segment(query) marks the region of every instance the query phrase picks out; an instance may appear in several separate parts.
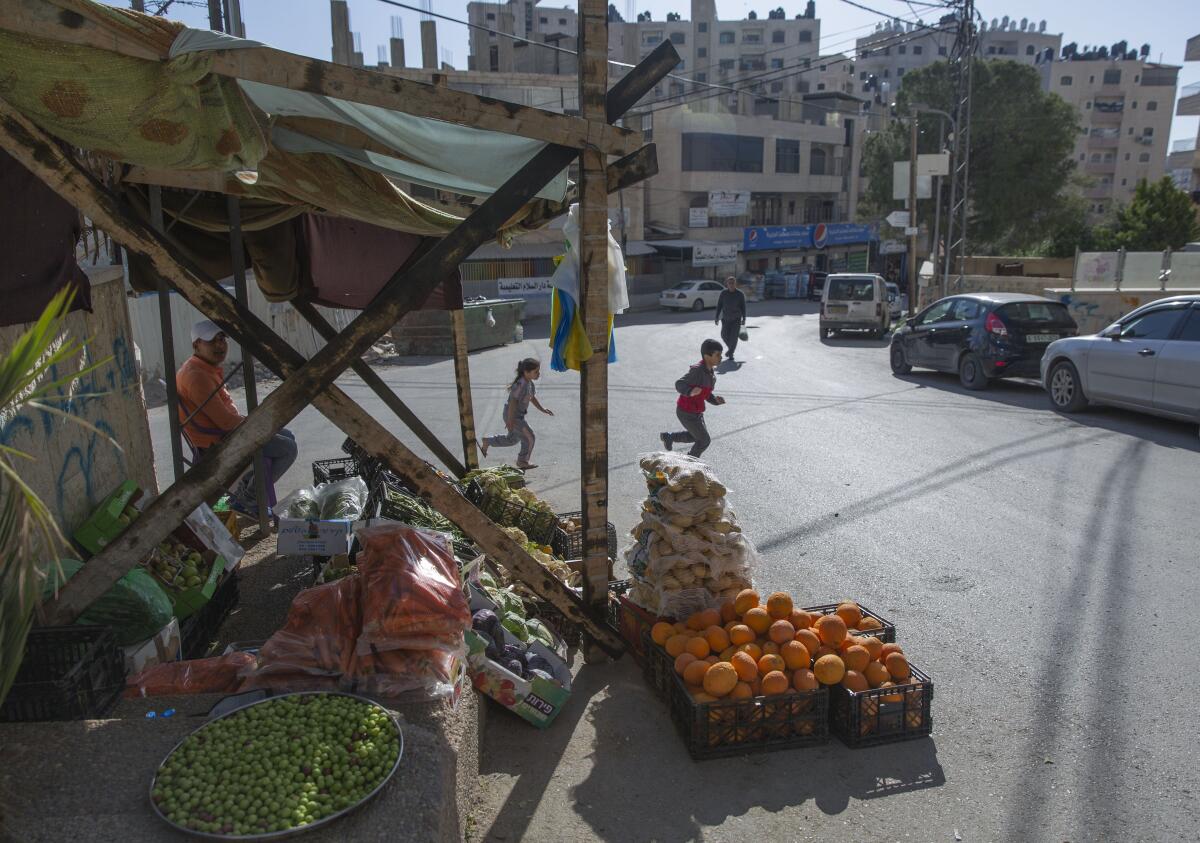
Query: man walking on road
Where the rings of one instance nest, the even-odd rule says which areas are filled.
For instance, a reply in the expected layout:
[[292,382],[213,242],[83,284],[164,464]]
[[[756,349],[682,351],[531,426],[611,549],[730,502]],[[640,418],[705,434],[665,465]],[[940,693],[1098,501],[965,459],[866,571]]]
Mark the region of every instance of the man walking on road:
[[736,278],[731,275],[725,279],[726,289],[721,293],[716,306],[715,323],[721,323],[721,336],[726,348],[725,356],[732,360],[746,316],[746,298],[744,293],[737,288]]

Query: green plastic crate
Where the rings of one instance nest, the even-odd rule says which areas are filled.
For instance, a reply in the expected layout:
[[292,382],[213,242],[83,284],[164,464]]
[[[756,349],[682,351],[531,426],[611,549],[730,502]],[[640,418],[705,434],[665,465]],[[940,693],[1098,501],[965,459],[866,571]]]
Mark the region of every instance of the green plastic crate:
[[143,493],[132,480],[126,480],[117,487],[73,534],[74,540],[90,554],[94,555],[98,553],[110,542],[120,535],[128,525],[128,521],[122,523],[120,519],[126,508]]

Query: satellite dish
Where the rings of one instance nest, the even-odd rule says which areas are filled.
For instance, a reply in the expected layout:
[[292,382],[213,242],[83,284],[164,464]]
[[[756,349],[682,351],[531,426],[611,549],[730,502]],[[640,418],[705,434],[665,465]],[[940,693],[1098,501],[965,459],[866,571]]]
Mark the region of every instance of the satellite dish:
[[1010,19],[1006,14],[1001,21],[1001,27],[1000,25],[1001,30],[1005,30],[1008,28]]
[[1020,31],[1024,32],[1027,31],[1028,23],[1029,23],[1027,18],[1022,18],[1020,22]]
[[1047,23],[1044,19],[1039,22],[1038,33],[1044,33],[1046,29]]

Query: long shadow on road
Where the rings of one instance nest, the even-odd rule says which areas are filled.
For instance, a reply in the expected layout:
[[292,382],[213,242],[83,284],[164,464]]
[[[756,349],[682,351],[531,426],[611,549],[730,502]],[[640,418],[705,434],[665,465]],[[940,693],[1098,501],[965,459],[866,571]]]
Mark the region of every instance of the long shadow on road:
[[[1040,633],[1048,640],[1062,639],[1062,618],[1073,618],[1077,633],[1094,630],[1094,634],[1077,636],[1075,641],[1089,641],[1094,654],[1089,664],[1077,652],[1060,651],[1055,662],[1048,665],[1036,689],[1017,778],[1011,785],[1004,827],[1008,840],[1025,841],[1046,837],[1053,812],[1063,809],[1050,800],[1056,787],[1063,788],[1064,770],[1077,774],[1073,782],[1082,780],[1082,801],[1067,796],[1068,790],[1059,790],[1058,799],[1070,799],[1079,814],[1065,823],[1078,831],[1082,839],[1123,839],[1132,828],[1118,828],[1114,824],[1131,824],[1128,784],[1122,778],[1131,775],[1128,723],[1139,715],[1131,707],[1127,672],[1131,651],[1124,627],[1133,593],[1129,586],[1131,553],[1130,538],[1139,498],[1138,485],[1145,466],[1147,442],[1131,442],[1121,457],[1114,460],[1098,487],[1089,518],[1080,535],[1095,538],[1079,548],[1069,581],[1061,581],[1061,571],[1050,579],[1058,584],[1056,605],[1042,611],[1049,624]],[[1090,742],[1084,749],[1061,733],[1073,719],[1071,695],[1082,686],[1088,697],[1081,704]],[[1100,610],[1092,626],[1077,616],[1094,593],[1093,580],[1098,576]]]

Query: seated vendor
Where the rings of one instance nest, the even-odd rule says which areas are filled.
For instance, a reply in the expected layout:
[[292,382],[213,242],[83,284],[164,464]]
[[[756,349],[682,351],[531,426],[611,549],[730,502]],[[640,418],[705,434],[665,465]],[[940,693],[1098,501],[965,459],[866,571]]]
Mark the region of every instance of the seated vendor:
[[[222,329],[211,320],[201,320],[193,325],[191,331],[193,355],[184,362],[176,376],[176,387],[179,399],[178,412],[186,437],[195,450],[197,458],[235,429],[245,418],[236,408],[224,383],[223,363],[228,353],[228,340]],[[263,456],[270,461],[270,481],[273,485],[295,461],[298,450],[294,434],[283,428],[262,449]],[[252,467],[231,492],[231,503],[234,508],[252,515],[256,513],[254,472]]]

